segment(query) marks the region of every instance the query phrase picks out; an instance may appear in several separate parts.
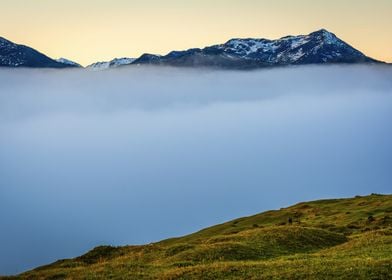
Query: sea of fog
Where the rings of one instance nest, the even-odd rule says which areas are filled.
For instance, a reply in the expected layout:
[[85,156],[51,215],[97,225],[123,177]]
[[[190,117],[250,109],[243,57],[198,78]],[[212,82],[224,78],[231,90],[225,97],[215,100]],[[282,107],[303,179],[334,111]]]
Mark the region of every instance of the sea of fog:
[[249,71],[226,71],[136,67],[97,72],[82,70],[0,70],[0,274],[12,274],[63,258],[75,257],[98,245],[115,245],[148,243],[169,237],[183,235],[226,220],[286,206],[297,202],[322,198],[345,197],[375,193],[392,193],[392,66],[310,66]]

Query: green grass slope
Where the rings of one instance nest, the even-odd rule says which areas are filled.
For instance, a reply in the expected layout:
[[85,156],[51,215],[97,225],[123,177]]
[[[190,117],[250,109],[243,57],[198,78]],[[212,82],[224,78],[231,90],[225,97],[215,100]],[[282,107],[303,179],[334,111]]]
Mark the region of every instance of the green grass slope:
[[392,195],[372,195],[345,199],[323,200],[301,203],[290,207],[238,219],[205,229],[183,237],[169,239],[147,245],[118,247],[102,246],[96,248],[84,255],[73,259],[61,260],[14,277],[5,277],[1,279],[392,279]]

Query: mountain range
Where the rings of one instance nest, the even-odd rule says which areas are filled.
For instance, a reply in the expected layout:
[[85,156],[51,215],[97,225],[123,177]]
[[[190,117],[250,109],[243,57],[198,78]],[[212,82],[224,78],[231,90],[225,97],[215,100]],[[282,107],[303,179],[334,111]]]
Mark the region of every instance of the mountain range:
[[[334,34],[324,29],[306,35],[288,36],[275,40],[246,38],[248,39],[232,39],[223,44],[214,45],[203,48],[193,48],[181,51],[171,51],[166,55],[144,54],[137,58],[117,58],[110,61],[94,63],[86,67],[93,70],[99,70],[128,65],[154,65],[184,67],[209,67],[229,69],[250,69],[266,67],[290,65],[319,64],[348,63],[382,63],[382,62],[369,57],[340,39]],[[19,45],[0,37],[0,66],[13,67],[63,68],[72,67],[82,67],[77,63],[63,58],[55,60],[27,46]]]

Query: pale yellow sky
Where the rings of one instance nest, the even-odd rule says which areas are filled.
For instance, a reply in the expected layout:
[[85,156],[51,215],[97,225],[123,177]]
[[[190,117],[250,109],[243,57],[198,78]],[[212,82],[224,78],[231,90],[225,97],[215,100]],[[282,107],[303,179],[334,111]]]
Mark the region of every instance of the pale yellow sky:
[[31,46],[54,58],[65,57],[86,65],[96,61],[109,60],[115,57],[137,57],[146,52],[160,54],[165,54],[171,50],[179,50],[194,47],[201,47],[224,42],[233,37],[277,38],[287,35],[306,34],[321,28],[327,29],[366,54],[377,59],[392,62],[392,0],[225,0],[204,0],[190,1],[170,0],[164,1],[150,0],[0,0],[1,13],[0,22],[0,35],[15,42]]

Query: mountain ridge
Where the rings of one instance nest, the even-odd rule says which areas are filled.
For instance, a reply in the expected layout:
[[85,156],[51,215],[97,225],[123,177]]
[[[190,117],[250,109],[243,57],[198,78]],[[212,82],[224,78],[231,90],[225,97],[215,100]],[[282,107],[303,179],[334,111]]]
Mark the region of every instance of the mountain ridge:
[[383,63],[365,55],[340,39],[334,34],[325,29],[321,29],[307,35],[287,36],[274,40],[267,39],[241,38],[230,39],[226,43],[209,46],[202,48],[193,48],[182,51],[173,51],[163,56],[148,54],[143,55],[132,63],[139,65],[144,64],[178,66],[192,66],[247,69],[277,66],[292,65],[317,64],[338,63]]
[[76,66],[59,62],[32,48],[21,44],[17,44],[2,37],[0,37],[0,67],[19,67],[42,68],[63,68],[74,67]]
[[[339,38],[335,34],[324,29],[320,29],[306,35],[286,36],[274,40],[262,38],[233,38],[222,44],[213,45],[202,48],[192,48],[185,50],[175,50],[163,55],[145,53],[137,58],[124,57],[102,62],[96,62],[85,67],[93,70],[104,70],[110,68],[137,65],[171,66],[178,67],[204,67],[226,69],[251,69],[280,66],[295,65],[322,64],[386,63],[367,56]],[[0,37],[0,66],[17,67],[48,67],[55,68],[80,67],[78,63],[64,59],[54,60],[31,48],[23,45],[18,45]],[[8,42],[8,49],[3,47],[4,42]]]

